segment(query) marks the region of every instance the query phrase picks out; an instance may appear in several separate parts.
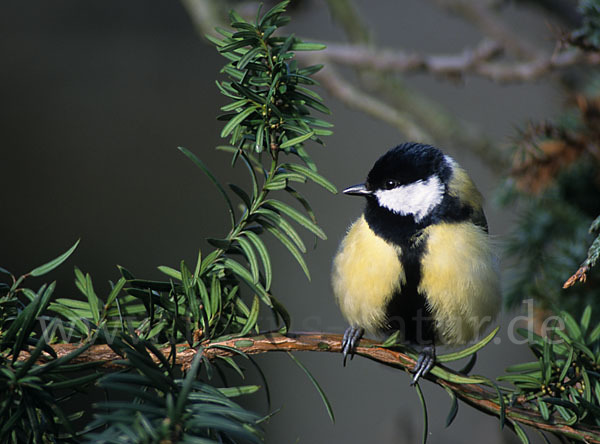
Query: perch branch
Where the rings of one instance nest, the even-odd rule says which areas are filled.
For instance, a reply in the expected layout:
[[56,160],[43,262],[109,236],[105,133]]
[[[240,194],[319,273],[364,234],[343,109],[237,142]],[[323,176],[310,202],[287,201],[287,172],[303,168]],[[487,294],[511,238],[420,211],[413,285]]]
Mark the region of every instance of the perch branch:
[[[338,334],[318,333],[290,333],[286,335],[270,333],[251,337],[235,338],[203,343],[199,349],[191,348],[186,345],[178,346],[175,362],[185,368],[189,367],[195,355],[201,350],[208,359],[213,359],[219,356],[236,356],[235,349],[246,354],[257,354],[271,352],[307,351],[340,353],[342,336]],[[513,421],[552,433],[558,433],[564,436],[590,443],[600,443],[600,430],[582,425],[568,425],[558,417],[551,417],[549,421],[545,421],[538,412],[524,404],[506,406],[505,413],[507,421]],[[497,393],[482,385],[469,383],[454,383],[430,374],[425,378],[436,384],[453,391],[457,397],[474,408],[484,413],[499,417],[502,411],[497,399]],[[356,354],[396,369],[411,371],[415,365],[415,360],[405,353],[382,347],[375,341],[362,339]],[[85,362],[98,362],[106,368],[120,367],[119,360],[124,359],[106,345],[91,345],[89,349],[73,359],[72,363]],[[52,348],[60,358],[77,349],[80,344],[53,344]],[[161,351],[167,357],[171,351],[170,347],[165,347]],[[444,367],[444,370],[458,376],[465,376]],[[27,359],[26,352],[20,359]],[[217,347],[224,346],[230,349]]]

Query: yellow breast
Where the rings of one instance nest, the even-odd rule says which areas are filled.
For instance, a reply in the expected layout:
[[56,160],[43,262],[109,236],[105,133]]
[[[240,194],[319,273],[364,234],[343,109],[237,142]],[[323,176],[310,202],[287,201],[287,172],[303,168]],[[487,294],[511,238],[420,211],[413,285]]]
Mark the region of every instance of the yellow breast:
[[369,227],[362,215],[350,228],[346,236],[342,242],[333,263],[332,282],[334,294],[344,316],[352,326],[362,327],[369,331],[375,331],[384,327],[386,319],[385,309],[393,294],[398,291],[405,280],[404,271],[398,257],[400,253],[399,249],[376,235]]
[[443,223],[430,226],[424,230],[427,237],[425,251],[422,259],[420,292],[425,294],[434,319],[437,331],[443,341],[450,344],[463,344],[477,337],[495,317],[499,310],[501,299],[498,269],[488,236],[483,229],[468,222],[462,223]]

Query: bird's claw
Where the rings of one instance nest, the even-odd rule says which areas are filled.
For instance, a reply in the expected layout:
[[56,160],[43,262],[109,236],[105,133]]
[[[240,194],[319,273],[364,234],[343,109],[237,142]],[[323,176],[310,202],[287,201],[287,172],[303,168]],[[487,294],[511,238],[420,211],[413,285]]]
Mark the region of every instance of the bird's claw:
[[345,367],[346,363],[347,356],[349,353],[352,360],[358,344],[364,333],[364,328],[350,326],[346,330],[343,337],[342,346],[343,360],[343,364]]
[[419,356],[416,364],[413,371],[413,377],[411,385],[415,385],[419,381],[420,377],[427,375],[435,363],[435,347],[431,345],[423,348],[423,349]]

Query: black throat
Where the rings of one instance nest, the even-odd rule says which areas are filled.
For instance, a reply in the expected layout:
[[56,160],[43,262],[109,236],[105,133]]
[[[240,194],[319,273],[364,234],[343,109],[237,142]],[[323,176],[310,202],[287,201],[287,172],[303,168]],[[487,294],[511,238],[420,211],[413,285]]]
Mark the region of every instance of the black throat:
[[380,237],[393,244],[403,247],[409,243],[411,239],[418,235],[423,229],[425,225],[416,222],[412,215],[400,215],[393,212],[378,205],[376,197],[370,195],[367,199],[367,204],[364,213],[365,219],[371,229]]
[[389,331],[401,330],[405,341],[421,345],[429,345],[435,341],[435,331],[433,319],[427,303],[426,296],[418,290],[422,275],[421,262],[426,246],[423,230],[428,223],[417,223],[411,215],[398,215],[380,207],[374,199],[368,198],[365,213],[365,219],[372,230],[379,236],[388,242],[400,247],[402,252],[400,257],[406,280],[397,293],[393,295],[386,308],[387,326]]

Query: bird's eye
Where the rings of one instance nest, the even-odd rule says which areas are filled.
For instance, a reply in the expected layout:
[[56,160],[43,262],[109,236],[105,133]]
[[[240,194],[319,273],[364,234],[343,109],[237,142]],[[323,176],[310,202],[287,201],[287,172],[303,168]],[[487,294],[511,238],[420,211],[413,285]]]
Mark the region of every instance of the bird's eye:
[[388,190],[395,188],[398,184],[397,181],[393,180],[387,180],[384,185],[384,188]]

